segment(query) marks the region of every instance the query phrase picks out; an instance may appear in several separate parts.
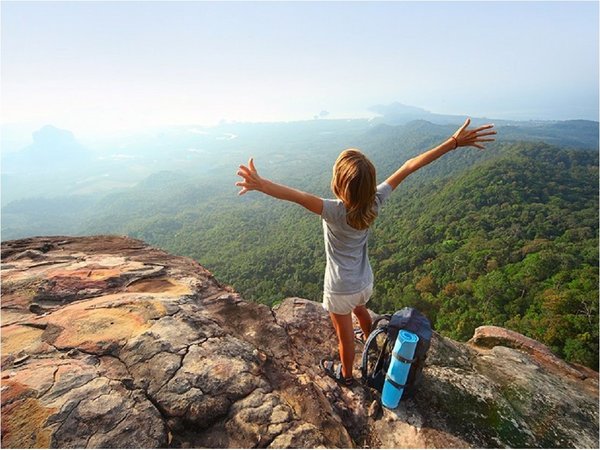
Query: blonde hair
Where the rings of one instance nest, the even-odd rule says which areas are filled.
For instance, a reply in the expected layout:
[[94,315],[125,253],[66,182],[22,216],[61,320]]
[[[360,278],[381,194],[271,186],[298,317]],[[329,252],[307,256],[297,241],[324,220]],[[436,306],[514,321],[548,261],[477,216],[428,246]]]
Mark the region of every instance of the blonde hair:
[[355,229],[363,230],[369,228],[377,215],[374,208],[376,189],[376,173],[375,168],[371,162],[363,153],[356,149],[346,149],[338,157],[333,168],[333,175],[331,183],[331,188],[336,197],[342,201],[347,211],[347,223]]

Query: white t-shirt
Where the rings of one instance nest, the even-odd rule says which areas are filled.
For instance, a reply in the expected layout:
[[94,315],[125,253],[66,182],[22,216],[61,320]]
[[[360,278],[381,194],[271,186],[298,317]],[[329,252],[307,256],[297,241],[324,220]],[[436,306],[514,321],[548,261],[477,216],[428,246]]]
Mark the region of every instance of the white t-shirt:
[[[323,199],[323,207],[322,214],[326,255],[326,265],[324,281],[324,292],[331,294],[353,294],[361,291],[373,282],[373,274],[368,258],[368,237],[369,229],[358,230],[347,224],[346,219],[347,211],[342,201],[338,199]],[[377,186],[377,190],[375,198],[375,210],[379,213],[381,207],[393,190],[389,184],[383,182]]]

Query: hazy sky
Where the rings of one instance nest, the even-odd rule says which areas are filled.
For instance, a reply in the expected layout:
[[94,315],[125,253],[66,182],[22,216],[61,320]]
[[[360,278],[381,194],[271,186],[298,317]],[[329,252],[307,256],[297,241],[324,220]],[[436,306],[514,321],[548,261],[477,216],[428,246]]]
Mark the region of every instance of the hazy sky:
[[126,2],[2,2],[2,123],[53,124],[80,134],[172,124],[213,124],[222,119],[244,121],[309,119],[322,110],[330,111],[329,117],[364,117],[370,105],[398,101],[437,112],[501,118],[536,118],[543,119],[598,118],[598,2],[592,2]]

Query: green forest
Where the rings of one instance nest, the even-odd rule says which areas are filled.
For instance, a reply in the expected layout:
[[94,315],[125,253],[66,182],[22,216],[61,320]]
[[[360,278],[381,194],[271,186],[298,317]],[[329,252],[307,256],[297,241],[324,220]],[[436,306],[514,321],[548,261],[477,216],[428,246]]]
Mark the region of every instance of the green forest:
[[[598,369],[598,165],[597,134],[595,146],[564,145],[555,129],[548,139],[524,139],[510,128],[506,139],[499,128],[499,140],[483,152],[473,148],[456,150],[408,178],[391,196],[371,229],[369,252],[375,278],[375,292],[368,306],[377,313],[392,312],[404,306],[414,306],[425,313],[439,333],[460,340],[468,340],[479,325],[498,325],[514,330],[546,344],[563,359]],[[59,230],[68,221],[74,234],[124,233],[179,255],[191,257],[210,270],[222,282],[233,286],[246,299],[273,305],[292,295],[320,302],[325,262],[321,218],[296,205],[279,201],[254,192],[238,198],[234,184],[237,165],[229,165],[225,171],[200,177],[166,171],[151,176],[132,190],[72,202],[55,224]],[[255,159],[260,175],[330,198],[331,167],[339,151],[348,146],[360,147],[376,165],[380,182],[407,159],[439,143],[454,129],[418,120],[402,127],[380,126],[348,139],[337,136],[334,141],[301,141],[283,150],[280,158],[269,158],[268,150]],[[31,223],[36,199],[12,204],[2,210]],[[45,203],[47,209],[56,211],[56,205]],[[310,152],[299,151],[311,144]]]

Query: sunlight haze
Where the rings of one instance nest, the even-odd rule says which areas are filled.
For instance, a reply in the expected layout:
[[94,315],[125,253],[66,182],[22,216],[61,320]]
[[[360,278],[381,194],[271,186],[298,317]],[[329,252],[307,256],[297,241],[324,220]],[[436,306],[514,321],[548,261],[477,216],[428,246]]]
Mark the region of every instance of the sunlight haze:
[[309,120],[324,110],[329,118],[370,117],[369,106],[397,101],[434,112],[511,119],[598,119],[598,4],[594,2],[368,2],[284,2],[61,2],[2,2],[2,124],[36,129],[48,123],[84,135],[180,124],[214,125],[222,121],[266,121]]

